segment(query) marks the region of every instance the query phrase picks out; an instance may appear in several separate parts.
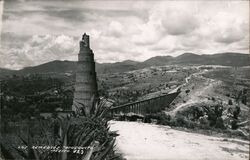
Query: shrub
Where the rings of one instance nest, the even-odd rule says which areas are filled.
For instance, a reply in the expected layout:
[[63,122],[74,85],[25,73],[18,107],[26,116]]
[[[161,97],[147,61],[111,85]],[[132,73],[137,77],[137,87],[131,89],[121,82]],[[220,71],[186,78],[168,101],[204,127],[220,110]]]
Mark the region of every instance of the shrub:
[[233,119],[231,123],[231,129],[236,130],[238,128],[237,119]]
[[159,117],[158,122],[159,124],[166,125],[171,125],[171,116],[164,113],[162,113]]
[[211,105],[213,106],[206,107],[206,114],[208,115],[208,119],[210,123],[211,128],[212,127],[216,125],[216,122],[218,118],[221,118],[223,110],[223,106],[219,104],[215,104],[217,105]]
[[234,119],[238,119],[238,117],[240,113],[241,110],[239,106],[237,106],[234,108],[233,115]]
[[222,118],[220,117],[218,118],[217,119],[215,124],[215,128],[225,129],[224,123]]
[[184,119],[185,121],[185,125],[184,126],[188,128],[194,129],[197,125],[196,122],[194,122],[190,120]]
[[233,105],[233,103],[231,99],[228,100],[228,105]]
[[175,124],[176,126],[185,127],[186,126],[186,122],[184,116],[177,116],[176,118],[175,116],[174,122],[175,120]]
[[206,115],[202,117],[200,117],[198,123],[199,121],[199,126],[198,124],[199,128],[204,129],[209,129],[210,127],[209,126],[209,122]]

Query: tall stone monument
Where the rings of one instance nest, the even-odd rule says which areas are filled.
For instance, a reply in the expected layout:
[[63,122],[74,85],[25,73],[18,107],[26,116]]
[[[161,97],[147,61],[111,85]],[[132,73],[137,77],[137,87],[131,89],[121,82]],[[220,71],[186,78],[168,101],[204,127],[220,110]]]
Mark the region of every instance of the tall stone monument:
[[75,88],[74,97],[72,109],[74,112],[82,114],[80,113],[84,112],[84,114],[89,115],[90,111],[91,101],[92,99],[96,99],[98,96],[98,91],[96,77],[95,67],[94,56],[93,52],[90,48],[89,36],[85,32],[80,43],[80,50],[78,55],[77,72],[76,71]]

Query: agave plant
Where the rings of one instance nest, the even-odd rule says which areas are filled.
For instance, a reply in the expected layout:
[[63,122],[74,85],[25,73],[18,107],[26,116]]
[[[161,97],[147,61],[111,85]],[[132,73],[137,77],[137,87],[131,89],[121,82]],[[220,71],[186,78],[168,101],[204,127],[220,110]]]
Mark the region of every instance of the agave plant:
[[[97,102],[92,98],[90,110],[90,114],[89,115],[74,117],[50,119],[50,123],[43,121],[39,122],[39,129],[42,131],[37,135],[32,135],[30,131],[27,141],[21,137],[20,138],[23,144],[27,146],[27,150],[22,150],[15,147],[13,148],[19,156],[26,160],[32,160],[30,159],[41,160],[98,160],[113,159],[115,158],[113,150],[114,149],[115,139],[116,133],[109,131],[108,120],[104,117],[110,107],[106,105],[106,100],[101,101]],[[63,150],[65,146],[84,147],[84,149],[69,149],[68,152],[51,152],[40,149],[37,149],[32,146],[40,146],[43,145],[47,145],[56,146],[59,150]],[[1,153],[3,159],[15,159],[13,154],[1,143]]]
[[74,104],[77,109],[77,113],[76,114],[87,117],[105,117],[105,116],[109,110],[113,105],[108,103],[109,102],[105,99],[99,100],[101,99],[96,99],[96,97],[94,96],[92,96],[91,100],[88,104],[84,104],[80,102],[75,102],[78,104]]

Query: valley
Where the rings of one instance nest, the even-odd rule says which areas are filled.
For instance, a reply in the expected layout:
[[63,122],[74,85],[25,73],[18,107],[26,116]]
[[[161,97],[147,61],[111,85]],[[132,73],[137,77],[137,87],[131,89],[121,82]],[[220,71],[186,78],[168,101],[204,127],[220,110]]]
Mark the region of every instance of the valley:
[[[105,98],[115,106],[156,97],[175,91],[180,88],[181,92],[177,98],[161,113],[153,115],[148,115],[153,119],[157,119],[157,123],[171,126],[191,129],[192,132],[201,132],[205,134],[221,134],[228,137],[239,137],[247,140],[249,133],[249,129],[247,126],[249,123],[248,115],[249,111],[249,95],[250,77],[248,73],[250,73],[250,68],[246,66],[244,67],[238,67],[215,65],[199,65],[195,64],[189,65],[175,65],[150,66],[140,69],[128,71],[121,71],[113,73],[100,73],[97,75],[98,91],[100,96]],[[55,70],[51,72],[24,73],[5,75],[1,82],[2,88],[2,101],[3,113],[11,114],[15,112],[15,115],[6,118],[7,121],[11,119],[22,119],[28,116],[39,116],[39,112],[52,112],[56,110],[67,110],[71,108],[73,97],[75,73],[66,69],[71,67],[60,67],[65,70],[64,72],[58,71],[55,67]],[[217,107],[223,108],[217,113]],[[50,68],[46,64],[44,68]],[[200,122],[204,120],[205,118],[205,122]]]

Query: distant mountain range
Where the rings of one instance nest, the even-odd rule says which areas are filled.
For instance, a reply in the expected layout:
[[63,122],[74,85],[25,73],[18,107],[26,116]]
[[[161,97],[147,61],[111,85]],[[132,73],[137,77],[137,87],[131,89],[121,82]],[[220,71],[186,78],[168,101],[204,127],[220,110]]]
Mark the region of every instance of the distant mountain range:
[[[143,62],[140,62],[128,60],[122,62],[110,63],[96,63],[96,69],[98,74],[107,73],[112,73],[129,71],[153,66],[174,65],[211,65],[234,66],[250,66],[250,55],[246,54],[236,53],[223,53],[208,55],[199,55],[192,53],[185,53],[177,57],[167,56],[159,56],[153,57]],[[29,67],[19,70],[0,69],[0,75],[19,74],[47,73],[58,73],[75,72],[77,63],[73,61],[59,61],[58,60],[42,64],[37,66]]]

